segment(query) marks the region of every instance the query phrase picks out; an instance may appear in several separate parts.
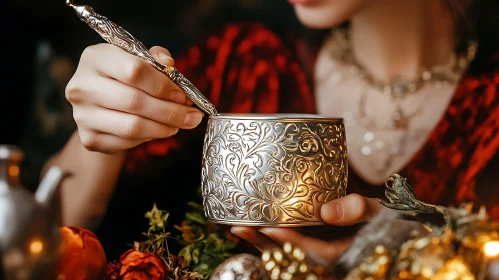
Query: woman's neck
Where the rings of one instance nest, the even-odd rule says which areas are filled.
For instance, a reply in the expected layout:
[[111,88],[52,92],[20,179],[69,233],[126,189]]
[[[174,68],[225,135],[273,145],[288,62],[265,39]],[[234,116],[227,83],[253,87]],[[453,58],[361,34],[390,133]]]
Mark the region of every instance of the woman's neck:
[[444,1],[428,0],[407,1],[393,0],[377,0],[358,13],[351,21],[350,33],[353,51],[358,61],[376,77],[387,82],[398,76],[410,78],[417,78],[421,73],[422,69],[441,63],[446,63],[455,46],[455,28],[452,14]]

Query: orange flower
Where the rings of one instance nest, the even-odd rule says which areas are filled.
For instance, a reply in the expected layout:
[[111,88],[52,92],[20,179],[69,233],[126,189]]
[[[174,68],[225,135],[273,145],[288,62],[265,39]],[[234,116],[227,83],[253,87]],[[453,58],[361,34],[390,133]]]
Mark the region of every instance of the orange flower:
[[84,229],[73,227],[62,227],[60,229],[62,240],[60,261],[56,271],[58,279],[86,280],[87,279],[106,279],[106,275],[107,263],[105,253],[100,242],[92,232]]
[[163,260],[153,253],[141,252],[134,249],[130,249],[121,256],[120,259],[122,266],[120,270],[120,278],[124,280],[165,280],[167,276],[165,269],[165,264]]

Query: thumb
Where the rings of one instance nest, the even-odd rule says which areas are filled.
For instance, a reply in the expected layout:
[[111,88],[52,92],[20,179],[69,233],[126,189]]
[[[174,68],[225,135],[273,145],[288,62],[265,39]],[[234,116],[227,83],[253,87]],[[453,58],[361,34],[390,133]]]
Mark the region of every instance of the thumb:
[[155,46],[150,49],[150,51],[151,55],[159,62],[165,65],[170,66],[174,66],[174,61],[172,57],[170,52],[166,49],[162,47],[158,46]]
[[331,225],[342,226],[349,226],[361,223],[367,222],[377,214],[383,207],[379,204],[378,199],[364,197],[357,194],[349,194],[349,195],[339,198],[322,205],[321,210],[321,217],[323,221]]

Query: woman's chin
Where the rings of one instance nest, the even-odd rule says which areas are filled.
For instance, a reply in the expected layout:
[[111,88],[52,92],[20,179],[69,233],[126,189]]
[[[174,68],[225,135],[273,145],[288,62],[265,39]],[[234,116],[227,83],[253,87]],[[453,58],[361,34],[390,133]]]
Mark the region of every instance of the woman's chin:
[[296,4],[295,8],[295,12],[300,22],[307,27],[315,29],[326,29],[331,28],[340,24],[349,19],[347,17],[342,17],[337,14],[333,11],[329,11],[326,9],[321,9],[320,10],[318,6],[317,9],[308,7],[302,7]]
[[333,27],[337,25],[338,24],[331,24],[327,22],[316,20],[311,19],[309,20],[301,20],[300,18],[300,22],[305,26],[312,29],[317,29],[319,30],[324,29],[328,29]]
[[305,26],[316,29],[326,29],[331,28],[349,20],[370,2],[366,0],[344,0],[338,1],[328,0],[324,0],[306,4],[293,4],[295,12],[298,18]]

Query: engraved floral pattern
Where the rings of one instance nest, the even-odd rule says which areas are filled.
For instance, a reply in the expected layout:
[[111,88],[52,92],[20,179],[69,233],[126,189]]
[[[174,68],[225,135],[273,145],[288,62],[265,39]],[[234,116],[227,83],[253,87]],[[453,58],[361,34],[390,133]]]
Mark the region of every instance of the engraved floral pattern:
[[105,17],[95,12],[91,6],[85,6],[85,12],[79,15],[81,20],[86,23],[100,35],[105,40],[109,43],[121,48],[129,53],[143,58],[159,70],[162,71],[164,67],[162,67],[156,62],[147,49],[141,42],[136,39],[129,33],[121,27],[116,24]]
[[210,219],[228,223],[242,222],[260,224],[270,223],[287,224],[294,224],[306,222],[318,222],[316,213],[320,204],[346,194],[347,177],[347,156],[344,126],[339,123],[296,122],[239,120],[232,120],[221,118],[209,118],[203,150],[204,154],[202,165],[202,184],[205,213]]

